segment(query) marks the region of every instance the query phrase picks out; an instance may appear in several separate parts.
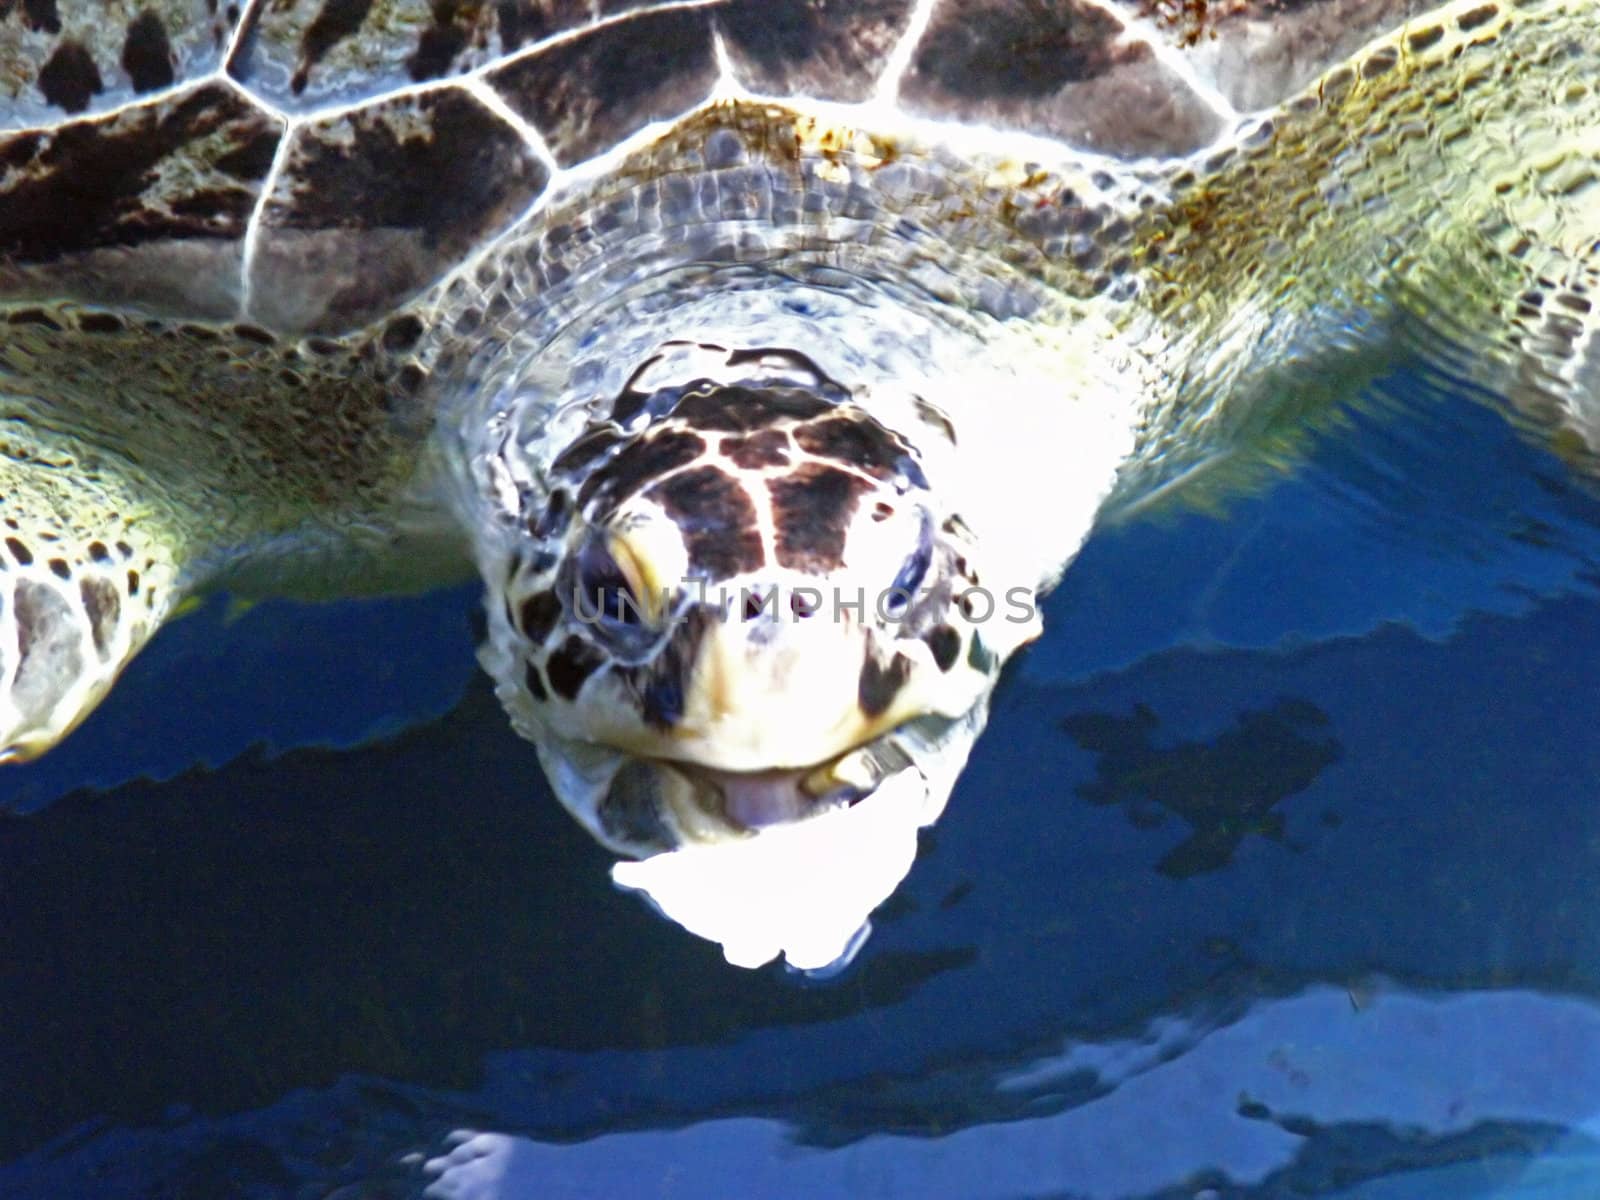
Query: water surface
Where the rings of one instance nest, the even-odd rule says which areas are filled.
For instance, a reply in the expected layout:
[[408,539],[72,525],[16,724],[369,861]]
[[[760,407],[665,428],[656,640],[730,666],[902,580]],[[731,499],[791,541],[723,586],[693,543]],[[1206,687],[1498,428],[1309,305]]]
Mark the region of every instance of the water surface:
[[1047,637],[1010,668],[970,771],[854,966],[822,985],[772,968],[741,972],[607,883],[606,858],[560,811],[472,667],[471,592],[311,608],[267,603],[236,619],[216,604],[157,638],[101,711],[57,755],[0,777],[0,794],[20,815],[0,821],[0,1194],[9,1197],[364,1197],[437,1196],[1061,1196],[1185,1200],[1256,1197],[1569,1197],[1600,1191],[1600,711],[1590,667],[1600,649],[1600,501],[1490,410],[1415,378],[1389,379],[1295,470],[1215,512],[1169,511],[1098,534],[1046,607]]

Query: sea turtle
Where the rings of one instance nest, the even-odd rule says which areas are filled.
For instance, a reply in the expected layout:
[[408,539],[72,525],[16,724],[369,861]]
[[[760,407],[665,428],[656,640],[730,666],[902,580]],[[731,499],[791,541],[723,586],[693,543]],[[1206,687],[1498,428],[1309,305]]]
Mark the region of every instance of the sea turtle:
[[1244,451],[1283,441],[1406,354],[1446,360],[1573,459],[1587,461],[1600,387],[1600,2],[1590,0],[521,0],[14,0],[0,10],[0,493],[0,759],[36,756],[74,728],[182,600],[210,588],[323,596],[423,586],[478,569],[488,597],[482,660],[516,729],[534,742],[556,795],[597,838],[626,857],[616,876],[743,962],[830,963],[899,879],[967,757],[1002,663],[1039,630],[1036,597],[1055,582],[1099,516],[1231,476]]

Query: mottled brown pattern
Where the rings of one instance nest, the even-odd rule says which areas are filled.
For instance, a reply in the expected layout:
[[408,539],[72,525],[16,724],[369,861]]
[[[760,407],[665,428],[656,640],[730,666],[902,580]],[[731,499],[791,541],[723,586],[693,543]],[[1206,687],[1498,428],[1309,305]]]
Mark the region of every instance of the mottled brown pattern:
[[860,476],[818,463],[805,463],[789,475],[768,482],[776,534],[776,554],[781,567],[819,575],[837,569],[843,562],[846,534],[862,495],[871,490],[872,485]]
[[698,9],[641,14],[541,52],[492,74],[491,82],[523,117],[536,125],[561,165],[585,160],[655,120],[678,117],[708,95],[718,76],[713,50],[711,17]]
[[740,82],[755,93],[769,95],[802,95],[841,101],[866,101],[909,19],[912,0],[737,0],[717,10],[716,18]]
[[742,437],[730,437],[722,439],[718,447],[719,451],[741,469],[753,470],[786,466],[790,463],[788,434],[779,430],[764,430]]
[[1155,58],[1147,44],[1123,38],[1124,26],[1100,7],[1083,0],[972,0],[938,8],[901,87],[902,103],[914,113],[953,119],[982,121],[1045,135],[1115,155],[1184,153],[1211,140],[1221,126],[1216,116]]
[[863,713],[870,718],[875,718],[886,712],[910,675],[911,662],[905,655],[897,652],[886,667],[870,654],[865,660],[858,681],[858,703]]
[[954,664],[959,654],[962,639],[955,629],[948,625],[941,625],[924,635],[923,640],[928,646],[936,665],[941,672],[948,672]]
[[680,429],[659,429],[637,439],[603,467],[593,470],[584,481],[579,492],[579,504],[585,506],[594,503],[594,520],[603,521],[617,505],[643,487],[669,472],[688,465],[703,454],[706,443],[694,433]]
[[587,0],[394,0],[271,0],[259,6],[252,28],[229,67],[230,73],[278,106],[300,110],[334,100],[351,101],[378,96],[389,89],[416,80],[461,73],[529,40],[560,32],[589,20],[592,9]]
[[912,78],[937,84],[945,92],[975,100],[998,98],[1037,100],[1052,95],[1068,84],[1100,76],[1126,60],[1135,48],[1117,41],[1124,26],[1102,9],[1080,0],[968,0],[961,4],[941,6],[914,52]]
[[659,0],[405,0],[269,0],[262,8],[229,71],[273,103],[292,110],[303,110],[333,101],[352,102],[374,97],[410,82],[456,76],[507,55],[604,18],[622,16]]
[[550,634],[561,614],[562,607],[559,599],[553,591],[541,591],[530,596],[519,605],[517,624],[529,641],[535,645],[541,645]]
[[377,315],[441,274],[481,239],[507,224],[542,190],[549,176],[512,130],[467,96],[451,91],[400,99],[310,125],[299,134],[266,210],[255,287],[262,300],[256,314],[276,327],[337,331]]
[[[37,379],[36,399],[20,396],[21,416],[0,465],[13,464],[4,489],[12,498],[5,511],[29,517],[28,503],[77,524],[72,536],[116,584],[126,578],[121,625],[126,629],[134,596],[139,613],[161,613],[173,598],[165,561],[152,568],[148,551],[131,558],[150,530],[176,530],[175,555],[234,548],[262,538],[305,537],[322,521],[334,526],[380,519],[400,481],[414,469],[415,422],[385,379],[380,359],[348,350],[309,359],[281,341],[269,345],[227,327],[186,326],[139,317],[87,334],[83,310],[64,304],[46,310],[51,320],[9,325],[0,341],[0,377]],[[352,544],[343,559],[317,558],[318,588],[393,586],[380,581],[413,569],[405,555],[391,559]],[[16,464],[42,454],[85,468],[19,479]],[[119,528],[115,513],[137,512],[138,530]],[[17,498],[18,482],[41,489]],[[110,566],[112,554],[122,557],[124,570]],[[60,552],[38,546],[41,559]],[[74,604],[87,604],[73,588]]]
[[753,503],[739,483],[715,466],[701,466],[680,472],[656,484],[644,495],[661,506],[682,533],[692,576],[714,583],[761,568],[766,560]]
[[[292,93],[299,96],[305,89],[309,74],[333,48],[360,31],[373,5],[373,0],[321,0],[315,15],[301,33],[299,41],[299,62],[290,83]],[[270,6],[262,5],[263,10]]]
[[673,416],[699,430],[710,432],[750,432],[780,421],[809,419],[832,409],[828,402],[802,389],[777,387],[755,388],[727,386],[694,391],[683,397],[672,410]]
[[1139,16],[1151,22],[1171,39],[1178,47],[1191,47],[1203,38],[1216,36],[1216,29],[1227,13],[1248,8],[1249,0],[1236,0],[1213,3],[1209,0],[1140,0],[1134,7]]
[[888,480],[899,474],[921,475],[904,441],[896,434],[864,415],[852,413],[838,415],[803,425],[794,431],[794,440],[807,454],[832,461],[882,480]]
[[186,79],[195,79],[216,68],[236,15],[233,6],[188,0],[9,0],[0,4],[0,131],[60,121],[66,114],[100,112],[125,103],[139,94]]
[[8,15],[15,9],[19,10],[23,25],[28,29],[52,34],[61,32],[60,14],[55,0],[23,0],[19,6],[7,0],[0,8],[0,15]]
[[[588,21],[595,8],[593,0],[495,0],[493,7],[502,51],[508,53],[571,29]],[[641,6],[644,0],[614,0],[599,6],[603,13],[624,12]]]
[[575,635],[570,635],[555,652],[550,655],[545,664],[545,672],[555,693],[568,700],[574,700],[587,679],[606,662],[599,650]]
[[277,142],[277,126],[226,87],[216,85],[158,105],[127,110],[103,119],[74,123],[53,131],[15,135],[0,143],[0,255],[10,265],[49,262],[99,248],[177,239],[241,239]]
[[168,86],[175,81],[175,55],[163,21],[155,11],[145,10],[129,24],[119,63],[128,76],[135,91],[142,93]]

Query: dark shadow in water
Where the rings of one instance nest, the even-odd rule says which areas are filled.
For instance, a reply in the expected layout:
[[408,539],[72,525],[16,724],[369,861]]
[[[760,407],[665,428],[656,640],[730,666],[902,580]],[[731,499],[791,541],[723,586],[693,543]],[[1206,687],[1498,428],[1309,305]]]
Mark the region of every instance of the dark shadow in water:
[[0,822],[0,1155],[10,1156],[93,1116],[144,1124],[178,1103],[211,1113],[262,1106],[293,1088],[322,1086],[351,1071],[444,1088],[472,1087],[489,1052],[509,1047],[639,1050],[717,1041],[749,1028],[828,1020],[903,998],[933,974],[971,961],[963,949],[874,956],[839,987],[793,987],[777,968],[757,973],[729,969],[714,946],[690,938],[609,885],[609,859],[561,810],[543,783],[531,748],[511,733],[484,683],[451,716],[385,744],[353,752],[300,751],[270,761],[250,756],[217,772],[197,770],[161,785],[140,782],[103,794],[79,793],[34,816]]
[[1307,788],[1325,768],[1343,756],[1336,738],[1315,736],[1330,723],[1324,711],[1304,699],[1280,698],[1268,709],[1242,712],[1233,727],[1208,742],[1190,741],[1162,749],[1151,744],[1160,720],[1148,706],[1140,702],[1128,718],[1111,713],[1077,713],[1062,720],[1062,726],[1082,749],[1099,755],[1096,780],[1076,787],[1077,794],[1097,805],[1124,804],[1133,823],[1146,828],[1162,824],[1170,812],[1191,826],[1192,835],[1160,860],[1157,870],[1177,880],[1226,866],[1243,838],[1252,834],[1283,842],[1284,818],[1272,810],[1279,802]]

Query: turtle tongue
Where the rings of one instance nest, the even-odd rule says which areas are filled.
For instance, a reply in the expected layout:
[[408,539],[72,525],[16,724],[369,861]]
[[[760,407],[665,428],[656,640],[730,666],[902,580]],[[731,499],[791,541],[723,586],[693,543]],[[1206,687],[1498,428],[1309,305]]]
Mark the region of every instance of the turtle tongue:
[[815,811],[818,800],[802,791],[803,772],[796,770],[746,773],[702,772],[718,787],[722,797],[722,811],[727,818],[740,827],[753,830],[794,821]]
[[748,838],[752,834],[782,826],[804,823],[826,813],[852,806],[871,794],[884,780],[912,765],[909,757],[885,737],[815,766],[742,772],[677,761],[632,758],[614,774],[598,807],[605,814],[599,818],[611,845],[625,853],[645,855],[670,848]]
[[852,805],[871,792],[883,779],[909,765],[909,758],[887,742],[868,744],[814,767],[753,772],[730,772],[702,766],[691,768],[719,793],[721,814],[737,827],[753,831],[800,820],[834,808]]

